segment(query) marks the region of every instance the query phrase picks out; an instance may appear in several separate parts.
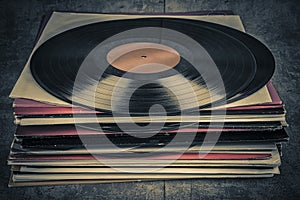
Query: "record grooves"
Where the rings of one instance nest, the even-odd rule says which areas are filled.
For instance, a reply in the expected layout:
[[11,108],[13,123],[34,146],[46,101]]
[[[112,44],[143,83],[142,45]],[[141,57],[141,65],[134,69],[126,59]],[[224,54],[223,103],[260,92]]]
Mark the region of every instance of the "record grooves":
[[[187,35],[199,43],[209,54],[215,63],[223,79],[226,93],[222,96],[215,80],[211,80],[208,84],[203,78],[185,58],[181,57],[179,63],[173,68],[180,73],[176,74],[171,70],[149,74],[125,73],[130,77],[126,79],[121,77],[125,72],[110,65],[102,66],[104,71],[102,78],[97,77],[92,73],[87,73],[75,87],[75,91],[83,91],[84,96],[78,96],[73,103],[88,107],[93,108],[93,91],[87,87],[99,86],[95,94],[95,109],[101,111],[112,112],[111,101],[120,106],[117,110],[123,110],[124,103],[130,101],[130,113],[148,114],[150,107],[155,104],[159,104],[163,106],[168,114],[179,113],[183,110],[193,110],[206,107],[225,98],[230,102],[246,97],[253,93],[265,85],[272,75],[274,70],[274,60],[272,55],[264,45],[249,35],[231,28],[211,23],[194,20],[163,18],[144,19],[118,20],[91,24],[72,29],[57,35],[42,44],[34,53],[31,60],[30,67],[34,79],[47,91],[53,95],[67,102],[72,103],[73,88],[75,79],[80,66],[89,53],[99,44],[111,36],[130,29],[145,27],[158,27],[170,29]],[[135,88],[139,83],[139,77],[147,76],[153,79],[156,83],[140,87],[130,96],[130,88]],[[198,102],[189,102],[190,94],[186,92],[184,83],[193,83],[194,89]],[[117,87],[117,98],[112,98],[110,91],[116,86],[116,81],[121,80],[126,83],[125,87]],[[169,88],[176,90],[176,97],[179,93],[179,99],[187,101],[181,108]],[[214,86],[213,90],[208,90],[207,85]],[[95,65],[93,71],[98,69]],[[177,42],[174,37],[172,42]]]

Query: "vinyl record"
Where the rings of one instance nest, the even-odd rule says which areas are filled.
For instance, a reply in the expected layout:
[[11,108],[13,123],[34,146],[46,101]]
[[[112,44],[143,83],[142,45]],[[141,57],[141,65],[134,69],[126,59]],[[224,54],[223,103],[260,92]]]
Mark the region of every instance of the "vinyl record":
[[[59,34],[51,38],[40,46],[34,53],[31,59],[30,68],[33,76],[42,88],[58,98],[67,102],[109,113],[113,110],[124,112],[128,103],[130,114],[148,114],[151,106],[158,104],[163,106],[167,114],[177,114],[184,110],[198,110],[225,99],[230,102],[243,98],[255,92],[268,82],[274,72],[274,59],[269,50],[260,42],[254,38],[242,32],[221,25],[195,20],[168,18],[144,18],[140,19],[117,20],[101,22],[78,27]],[[125,43],[105,49],[103,55],[99,55],[99,59],[93,57],[92,63],[82,77],[77,76],[81,66],[94,49],[109,38],[122,32],[147,27],[153,27],[167,29],[179,32],[191,38],[205,50],[209,56],[202,58],[204,69],[207,60],[212,59],[223,81],[225,93],[221,92],[220,84],[214,77],[204,73],[200,73],[190,61],[186,59],[176,47],[179,39],[168,35],[168,40],[173,47],[166,45],[164,38],[152,38],[151,33],[137,37],[127,37]],[[176,52],[172,54],[172,49],[162,53],[160,48],[146,47],[140,51],[131,51],[125,61],[117,63],[105,58],[116,48],[129,48],[131,44],[136,45],[144,44],[159,45],[163,48],[171,48]],[[128,71],[125,65],[131,62],[130,58],[143,65],[144,60],[154,59],[168,67],[162,69],[158,68],[136,72]],[[193,51],[189,45],[183,45],[183,49]],[[164,59],[154,58],[156,54],[163,55]],[[103,71],[100,77],[94,72]],[[145,79],[153,81],[145,84]],[[166,55],[171,55],[168,59]],[[116,91],[113,96],[112,91]],[[193,91],[192,95],[189,88]]]
[[[288,137],[284,129],[273,131],[251,131],[243,132],[235,131],[230,131],[221,134],[218,143],[225,142],[231,143],[238,142],[279,142],[286,141]],[[49,149],[70,148],[81,147],[88,144],[84,144],[80,137],[75,135],[75,136],[61,136],[24,138],[14,141],[21,144],[22,148],[45,148]],[[122,146],[141,146],[162,146],[166,145],[174,139],[176,133],[171,133],[167,134],[163,133],[159,133],[149,138],[141,138],[126,134],[109,134],[105,136],[115,145]],[[98,147],[105,147],[107,144],[107,140],[101,140],[95,135],[87,135],[85,140],[89,140],[88,145]],[[195,137],[193,143],[190,145],[202,144],[206,136],[206,132],[198,132]],[[192,135],[188,132],[184,133],[177,133],[185,136],[186,140],[178,141],[178,145],[184,145],[188,140],[187,138]],[[209,142],[214,142],[214,139],[206,141]]]

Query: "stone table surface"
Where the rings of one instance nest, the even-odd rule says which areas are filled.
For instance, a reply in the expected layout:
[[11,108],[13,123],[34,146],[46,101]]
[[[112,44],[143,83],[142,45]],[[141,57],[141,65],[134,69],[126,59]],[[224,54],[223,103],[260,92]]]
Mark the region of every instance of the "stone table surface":
[[[36,0],[18,1],[12,0],[10,1],[0,1],[0,86],[0,168],[1,177],[0,188],[0,199],[241,199],[295,199],[300,198],[300,147],[299,143],[300,117],[299,103],[300,99],[300,1],[280,0],[241,0],[232,1],[228,0],[147,0],[124,0],[120,1],[96,0],[80,0],[76,1],[66,0],[46,0],[40,1]],[[61,11],[101,12],[181,12],[205,10],[231,10],[236,14],[240,15],[247,32],[262,41],[270,48],[276,59],[276,70],[272,80],[279,93],[286,105],[287,115],[287,120],[290,125],[287,129],[290,136],[290,142],[284,145],[281,170],[281,174],[273,178],[259,179],[211,179],[162,181],[131,183],[98,184],[90,185],[73,185],[17,188],[7,188],[10,168],[6,164],[6,160],[9,153],[10,146],[16,126],[13,124],[12,101],[8,96],[21,72],[26,61],[32,49],[41,19],[44,14],[54,10]]]

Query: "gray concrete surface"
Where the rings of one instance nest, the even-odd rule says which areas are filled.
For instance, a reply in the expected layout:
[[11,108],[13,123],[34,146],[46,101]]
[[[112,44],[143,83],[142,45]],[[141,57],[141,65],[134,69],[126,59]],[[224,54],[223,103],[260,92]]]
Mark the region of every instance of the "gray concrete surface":
[[[35,0],[0,1],[0,95],[0,172],[1,176],[0,189],[0,199],[241,199],[300,199],[300,166],[299,162],[300,138],[300,119],[299,115],[300,87],[300,1],[258,0],[231,1],[227,0],[196,0],[192,1],[182,0],[139,0],[107,1],[85,0],[79,1],[45,0],[41,1]],[[290,142],[284,146],[281,171],[281,175],[268,179],[226,179],[167,181],[136,183],[123,183],[88,185],[77,185],[19,188],[6,188],[10,169],[6,165],[6,161],[15,128],[11,107],[12,101],[8,96],[22,69],[31,51],[42,15],[51,10],[70,11],[109,12],[165,12],[209,10],[232,10],[242,18],[247,31],[265,43],[272,51],[276,59],[276,70],[272,80],[286,105],[287,112],[287,119],[290,125],[288,129],[290,137]]]

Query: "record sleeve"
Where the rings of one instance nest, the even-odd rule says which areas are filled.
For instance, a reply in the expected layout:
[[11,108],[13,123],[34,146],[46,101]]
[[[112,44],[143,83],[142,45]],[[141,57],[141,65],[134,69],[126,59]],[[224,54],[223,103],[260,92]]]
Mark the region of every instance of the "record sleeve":
[[[79,26],[84,24],[102,21],[122,18],[123,19],[134,19],[144,17],[154,17],[152,16],[141,16],[129,15],[131,16],[122,15],[118,16],[114,15],[103,15],[99,14],[91,15],[82,14],[62,13],[54,12],[51,17],[35,48],[35,49],[44,42],[55,34],[60,33],[68,29]],[[17,83],[10,96],[10,97],[15,98],[24,98],[31,99],[52,104],[59,105],[70,106],[69,104],[59,100],[43,90],[34,82],[29,69],[29,63],[27,63]],[[233,27],[238,29],[244,31],[242,24],[239,17],[232,15],[227,16],[175,16],[178,17],[205,20],[212,22],[218,23]],[[251,101],[245,100],[240,100],[241,103],[235,102],[234,106],[246,104],[254,104],[271,101],[271,100],[265,88],[264,88],[256,95],[251,95]],[[66,22],[67,25],[61,26],[56,22],[61,20]],[[74,18],[74,15],[81,16],[77,18]],[[175,17],[173,16],[169,16],[170,18]],[[48,29],[52,31],[47,31]]]

